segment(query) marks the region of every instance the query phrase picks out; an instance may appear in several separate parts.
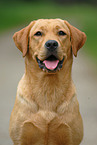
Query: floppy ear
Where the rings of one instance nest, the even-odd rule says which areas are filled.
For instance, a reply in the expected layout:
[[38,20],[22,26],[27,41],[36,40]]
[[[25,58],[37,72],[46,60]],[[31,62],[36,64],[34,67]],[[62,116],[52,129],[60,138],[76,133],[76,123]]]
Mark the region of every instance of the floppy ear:
[[19,50],[23,53],[23,57],[27,54],[28,48],[28,38],[31,27],[34,25],[35,21],[32,21],[28,26],[17,32],[13,35],[13,37],[15,44]]
[[71,25],[66,21],[65,22],[65,23],[68,27],[70,31],[71,39],[72,50],[75,57],[77,56],[77,52],[84,44],[86,40],[86,36],[85,33],[79,30],[73,26]]

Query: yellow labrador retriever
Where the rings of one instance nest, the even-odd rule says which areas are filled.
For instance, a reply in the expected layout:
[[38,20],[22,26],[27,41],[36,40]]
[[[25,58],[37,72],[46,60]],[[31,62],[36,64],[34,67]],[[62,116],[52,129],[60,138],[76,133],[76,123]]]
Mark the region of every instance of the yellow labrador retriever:
[[86,40],[86,35],[82,32],[68,23],[67,21],[59,19],[39,19],[39,20],[31,22],[28,26],[14,34],[13,38],[18,49],[23,53],[23,57],[25,57],[25,73],[19,83],[17,90],[16,99],[14,107],[11,115],[10,124],[10,135],[15,145],[79,145],[83,137],[83,125],[81,116],[79,110],[79,106],[76,95],[76,91],[72,80],[71,73],[72,69],[73,55],[77,57],[77,52],[84,44]]

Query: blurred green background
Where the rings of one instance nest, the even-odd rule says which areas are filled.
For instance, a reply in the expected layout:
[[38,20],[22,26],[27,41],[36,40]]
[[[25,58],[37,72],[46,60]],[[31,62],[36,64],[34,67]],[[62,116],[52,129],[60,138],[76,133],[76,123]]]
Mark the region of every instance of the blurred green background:
[[20,25],[26,26],[27,25],[33,20],[43,18],[60,18],[68,20],[71,24],[78,28],[86,33],[87,37],[87,40],[85,46],[85,50],[90,56],[94,60],[97,62],[97,4],[96,0],[20,0],[4,0],[1,2],[0,0],[0,33],[1,33],[9,29],[17,27],[20,27]]

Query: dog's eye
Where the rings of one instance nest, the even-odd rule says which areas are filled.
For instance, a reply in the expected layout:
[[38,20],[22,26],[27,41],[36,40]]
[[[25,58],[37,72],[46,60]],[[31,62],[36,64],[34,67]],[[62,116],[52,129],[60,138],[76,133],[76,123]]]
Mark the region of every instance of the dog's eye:
[[39,31],[34,34],[36,36],[42,36],[42,33]]
[[59,31],[58,34],[62,36],[66,35],[67,34],[63,31]]

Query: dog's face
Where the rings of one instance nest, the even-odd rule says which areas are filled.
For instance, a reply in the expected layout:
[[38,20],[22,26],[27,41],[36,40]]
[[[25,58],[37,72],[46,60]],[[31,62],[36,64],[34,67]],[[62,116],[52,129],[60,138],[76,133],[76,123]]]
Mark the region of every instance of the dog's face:
[[37,61],[39,65],[39,66],[43,71],[54,72],[57,70],[60,70],[63,64],[64,59],[66,59],[68,48],[69,50],[71,46],[70,39],[70,32],[68,28],[64,22],[65,21],[60,20],[56,19],[58,20],[40,20],[36,21],[35,25],[31,28],[29,38],[30,54],[33,54],[34,57]]
[[23,56],[24,56],[28,53],[32,58],[35,63],[37,62],[38,65],[41,70],[47,72],[56,72],[62,68],[64,61],[66,61],[67,57],[70,57],[72,54],[72,50],[75,56],[77,55],[77,51],[82,47],[85,42],[86,38],[86,35],[82,32],[77,29],[71,25],[66,21],[59,19],[39,19],[39,20],[31,22],[28,26],[20,31],[15,33],[14,36],[14,40],[16,44],[17,47],[23,52]]

